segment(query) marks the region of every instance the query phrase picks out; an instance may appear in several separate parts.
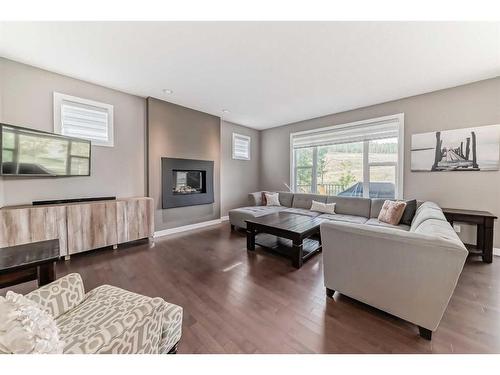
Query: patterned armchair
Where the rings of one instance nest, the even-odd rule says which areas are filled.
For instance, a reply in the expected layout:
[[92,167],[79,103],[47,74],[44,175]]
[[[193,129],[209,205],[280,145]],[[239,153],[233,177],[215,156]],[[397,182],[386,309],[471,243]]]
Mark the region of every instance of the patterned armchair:
[[64,353],[90,354],[97,353],[131,354],[140,353],[148,354],[167,353],[175,353],[181,336],[183,310],[179,306],[168,303],[160,298],[151,298],[108,285],[101,286],[85,294],[83,283],[79,274],[73,273],[55,281],[30,293],[25,296],[42,306],[47,312],[53,316],[59,329],[59,338],[64,341]]

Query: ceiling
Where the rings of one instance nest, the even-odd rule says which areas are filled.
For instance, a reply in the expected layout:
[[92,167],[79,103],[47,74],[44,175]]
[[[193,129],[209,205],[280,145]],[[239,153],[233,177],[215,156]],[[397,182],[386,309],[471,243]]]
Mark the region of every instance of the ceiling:
[[[258,129],[263,129],[459,85],[500,75],[500,23],[450,22],[86,22],[1,22],[0,27],[0,56],[144,97],[150,96],[219,116],[227,108],[226,120]],[[169,95],[163,89],[173,90]]]

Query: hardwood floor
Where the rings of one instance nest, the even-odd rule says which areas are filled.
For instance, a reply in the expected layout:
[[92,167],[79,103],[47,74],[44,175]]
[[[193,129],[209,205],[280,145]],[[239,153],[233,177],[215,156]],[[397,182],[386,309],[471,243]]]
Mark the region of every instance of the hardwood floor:
[[[247,252],[245,235],[231,231],[228,222],[203,229],[156,239],[153,248],[145,241],[120,246],[118,250],[104,249],[74,256],[68,261],[60,261],[57,265],[57,277],[72,272],[79,272],[82,276],[87,290],[105,283],[150,296],[159,296],[184,308],[183,336],[178,353],[500,353],[500,257],[490,265],[471,258],[467,263],[440,326],[430,342],[418,337],[418,327],[337,293],[333,299],[326,297],[323,283],[321,254],[306,262],[301,269],[294,269],[289,260],[269,254],[258,248],[256,252]],[[25,293],[37,287],[33,281],[9,289]],[[7,290],[0,290],[3,296]]]

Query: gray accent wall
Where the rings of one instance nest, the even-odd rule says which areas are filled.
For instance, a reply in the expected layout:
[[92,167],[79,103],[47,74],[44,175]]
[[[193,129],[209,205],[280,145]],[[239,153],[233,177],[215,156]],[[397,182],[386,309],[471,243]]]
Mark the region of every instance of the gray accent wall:
[[2,58],[0,58],[0,122],[53,132],[53,91],[111,104],[114,106],[114,147],[92,146],[92,168],[90,177],[39,178],[0,178],[0,197],[1,205],[11,205],[29,203],[36,200],[101,196],[112,195],[122,197],[143,196],[145,192],[145,116],[146,104],[144,98],[128,94]]
[[[155,203],[155,230],[158,231],[213,220],[220,219],[220,118],[215,116],[184,107],[154,98],[147,98],[148,163],[148,174],[149,196],[153,198]],[[167,157],[206,160],[214,161],[214,203],[194,206],[165,209],[161,209],[161,157]]]
[[[411,134],[484,125],[500,124],[500,77],[492,79],[367,107],[290,124],[262,131],[261,138],[261,188],[271,190],[283,190],[283,182],[290,183],[290,133],[300,131],[341,124],[399,113],[405,113],[404,197],[435,201],[443,207],[450,207],[483,210],[487,210],[500,217],[500,172],[444,172],[440,173],[422,172],[410,172],[410,156]],[[497,219],[495,223],[495,247],[500,248],[500,226]],[[464,227],[465,231],[461,236],[466,240],[475,241],[475,236],[470,228]]]
[[[260,186],[260,131],[225,121],[221,121],[221,216],[227,216],[230,209],[249,205],[247,197],[248,193],[258,191]],[[232,132],[249,136],[251,139],[251,160],[238,160],[232,159]]]

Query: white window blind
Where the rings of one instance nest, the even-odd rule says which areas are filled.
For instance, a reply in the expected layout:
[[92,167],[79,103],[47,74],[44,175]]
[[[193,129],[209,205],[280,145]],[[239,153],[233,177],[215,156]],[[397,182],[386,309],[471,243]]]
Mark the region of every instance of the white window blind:
[[232,155],[233,159],[244,160],[250,160],[250,145],[251,139],[249,136],[233,133],[232,144]]
[[292,134],[292,145],[293,149],[300,148],[330,145],[365,141],[398,137],[399,133],[399,119],[390,119],[385,121],[379,121],[363,124],[349,126],[329,127],[325,130],[317,130],[309,132],[304,132]]
[[403,197],[404,135],[404,114],[397,114],[388,116],[294,133],[290,134],[290,177],[291,185],[296,192],[307,192],[346,196],[380,197],[384,194],[399,198]]
[[68,136],[91,140],[92,145],[105,146],[113,146],[113,106],[106,104],[57,93],[54,93],[54,128],[55,132]]

